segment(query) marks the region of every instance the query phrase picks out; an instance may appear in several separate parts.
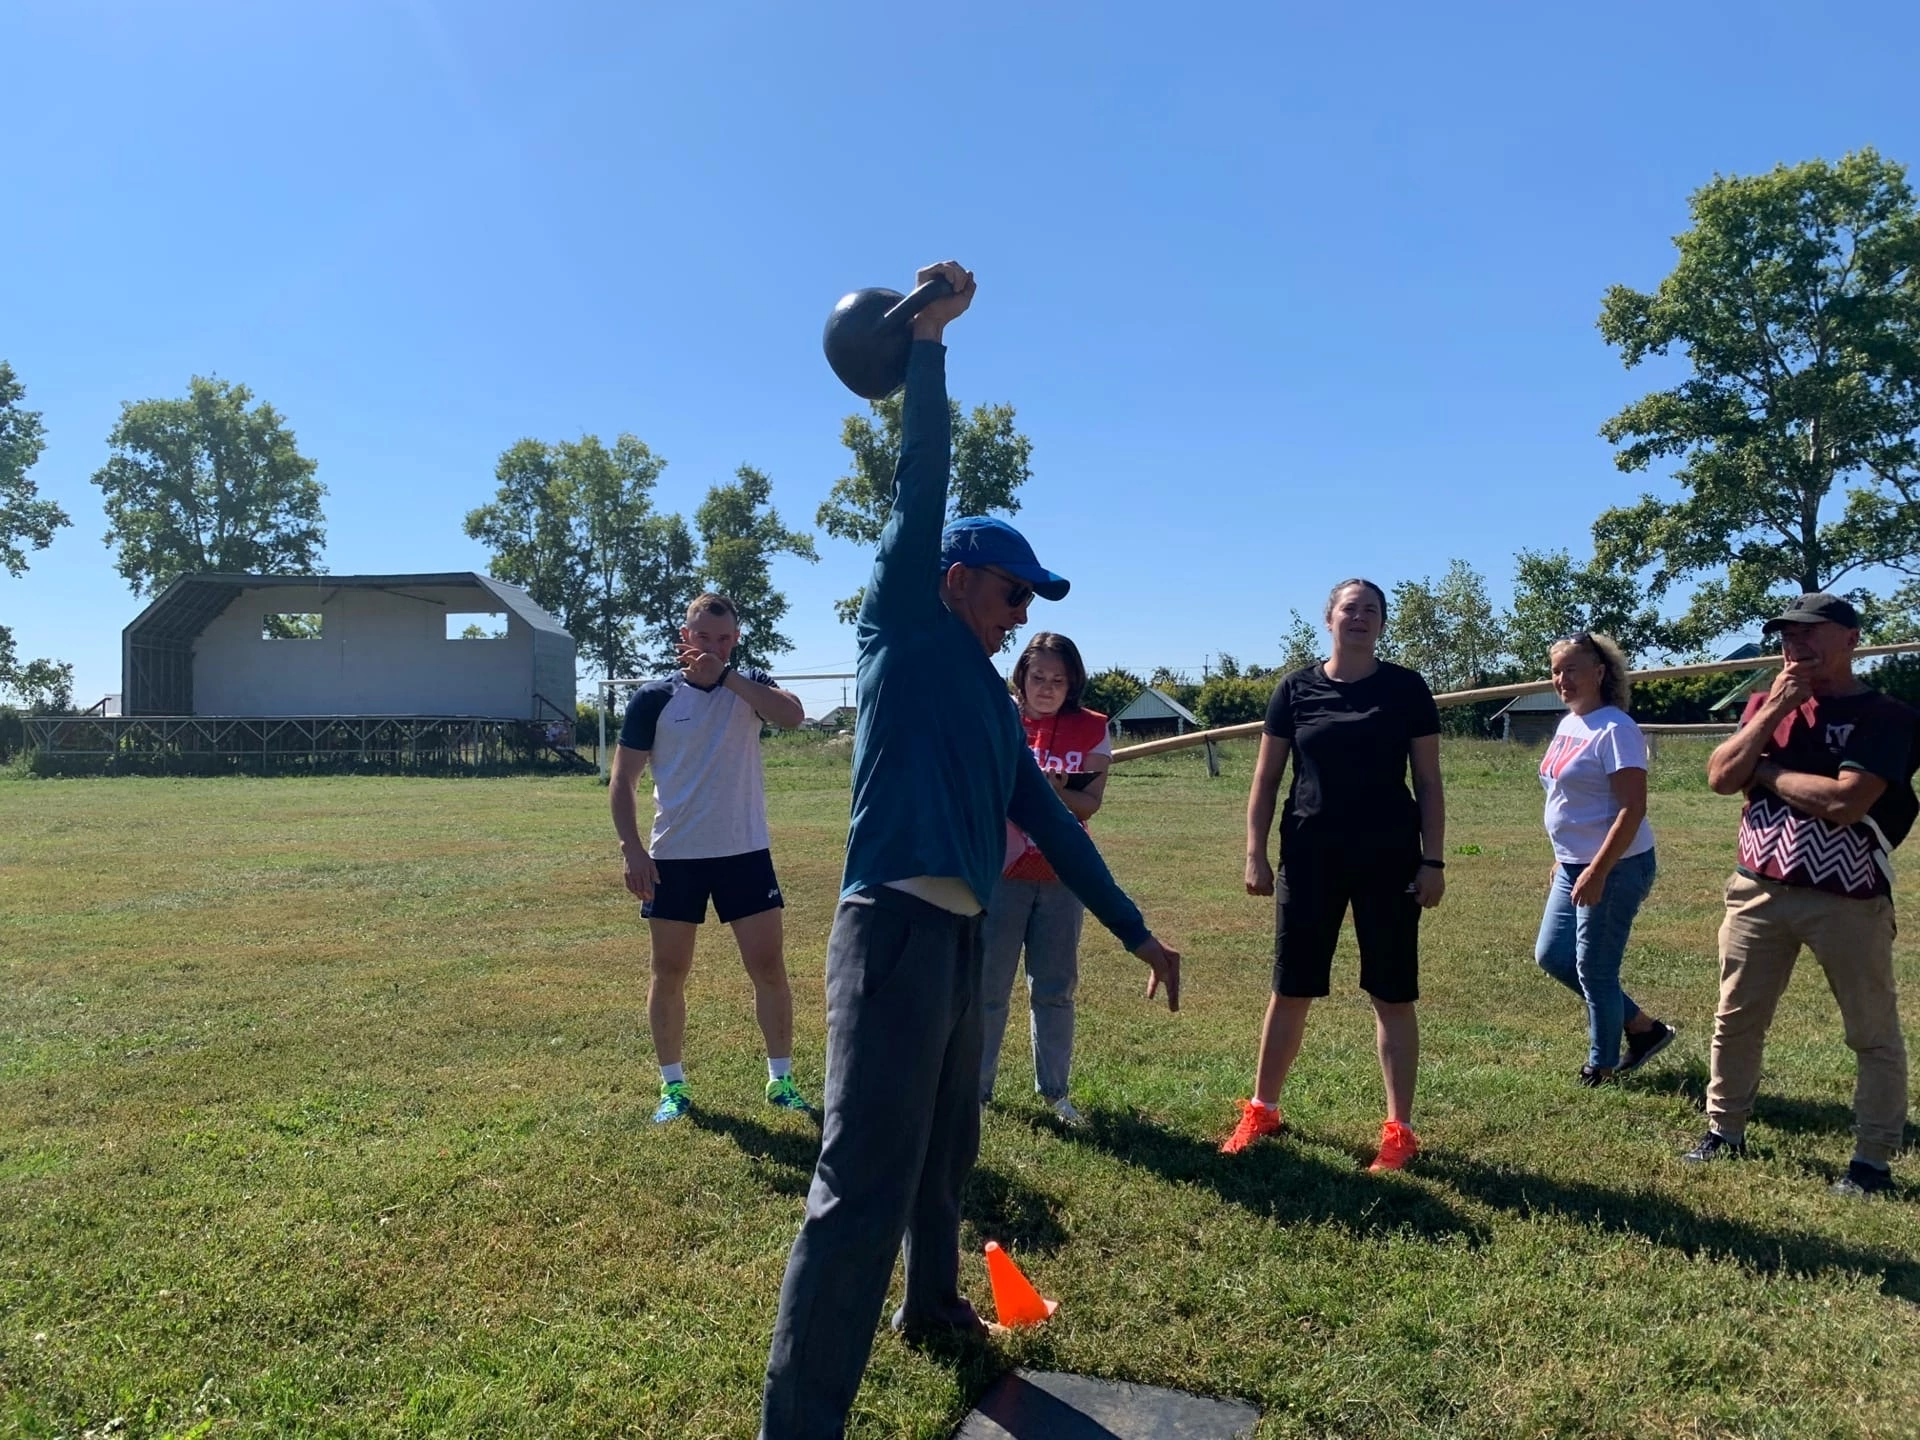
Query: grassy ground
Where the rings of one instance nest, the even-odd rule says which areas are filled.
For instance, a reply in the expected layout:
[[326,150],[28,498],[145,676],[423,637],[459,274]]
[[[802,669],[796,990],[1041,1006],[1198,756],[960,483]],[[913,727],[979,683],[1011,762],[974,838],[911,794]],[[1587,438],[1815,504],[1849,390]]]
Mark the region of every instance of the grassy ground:
[[[0,783],[0,1434],[147,1435],[750,1436],[775,1297],[816,1146],[809,1124],[766,1107],[747,987],[722,932],[705,937],[691,1002],[692,1123],[654,1130],[641,930],[618,885],[603,792],[590,779],[332,779]],[[946,1436],[999,1365],[1024,1363],[1243,1396],[1266,1409],[1260,1436],[1882,1436],[1917,1433],[1920,1404],[1920,1206],[1835,1202],[1824,1189],[1847,1161],[1851,1059],[1817,967],[1804,964],[1776,1023],[1751,1163],[1688,1171],[1674,1157],[1697,1133],[1715,981],[1713,937],[1736,811],[1699,783],[1701,751],[1673,747],[1655,763],[1661,877],[1626,962],[1630,989],[1683,1034],[1643,1081],[1596,1094],[1571,1084],[1585,1049],[1578,1005],[1532,966],[1531,943],[1547,871],[1532,753],[1463,743],[1449,746],[1450,890],[1425,930],[1420,1166],[1402,1177],[1363,1174],[1382,1111],[1369,1019],[1347,950],[1286,1097],[1294,1135],[1229,1161],[1213,1151],[1247,1085],[1269,975],[1270,909],[1240,892],[1244,749],[1211,781],[1191,755],[1122,768],[1095,829],[1118,874],[1186,957],[1187,1004],[1178,1018],[1142,1003],[1143,968],[1095,930],[1085,946],[1076,1094],[1093,1124],[1069,1138],[1031,1102],[1024,1043],[1012,1041],[968,1204],[966,1283],[986,1303],[977,1243],[1000,1238],[1062,1310],[984,1363],[957,1366],[878,1340],[853,1434]],[[799,1013],[798,1075],[817,1095],[822,1044],[821,968],[844,833],[846,761],[777,741],[768,768]],[[1908,1027],[1920,992],[1912,886],[1900,908]]]

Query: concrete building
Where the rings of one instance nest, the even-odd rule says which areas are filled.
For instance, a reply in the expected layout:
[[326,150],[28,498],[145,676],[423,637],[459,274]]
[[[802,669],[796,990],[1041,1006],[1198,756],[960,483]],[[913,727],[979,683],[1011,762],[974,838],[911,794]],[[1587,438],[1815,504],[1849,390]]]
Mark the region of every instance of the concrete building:
[[519,589],[477,572],[431,574],[331,576],[184,575],[173,582],[123,631],[123,713],[128,716],[423,716],[521,720],[572,718],[575,705],[575,643],[558,621]]

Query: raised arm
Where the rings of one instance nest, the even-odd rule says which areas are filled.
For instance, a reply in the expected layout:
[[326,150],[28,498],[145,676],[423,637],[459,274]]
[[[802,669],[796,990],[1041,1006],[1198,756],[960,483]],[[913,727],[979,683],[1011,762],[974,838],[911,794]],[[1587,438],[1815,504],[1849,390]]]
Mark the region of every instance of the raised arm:
[[796,729],[805,718],[803,704],[796,695],[773,684],[771,677],[758,670],[740,670],[729,668],[724,672],[722,682],[728,689],[745,700],[761,719],[781,729]]
[[1811,688],[1802,670],[1790,663],[1778,673],[1765,696],[1751,699],[1738,731],[1713,751],[1706,766],[1711,791],[1725,796],[1743,792],[1755,780],[1754,772],[1778,725],[1811,696]]
[[969,307],[976,287],[972,275],[953,261],[919,270],[916,284],[944,275],[956,293],[929,306],[916,317],[902,410],[902,442],[893,482],[892,504],[860,610],[860,624],[870,627],[919,621],[938,611],[940,538],[945,523],[951,461],[951,414],[945,380],[944,326]]

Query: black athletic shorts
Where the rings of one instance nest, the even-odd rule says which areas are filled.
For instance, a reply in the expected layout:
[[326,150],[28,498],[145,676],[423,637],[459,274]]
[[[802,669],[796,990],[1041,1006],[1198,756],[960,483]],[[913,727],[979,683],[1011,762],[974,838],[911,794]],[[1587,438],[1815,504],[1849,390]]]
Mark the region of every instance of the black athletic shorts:
[[726,924],[784,905],[768,849],[728,856],[696,859],[654,859],[659,877],[653,899],[642,904],[642,917],[704,924],[709,898],[720,922]]
[[1410,889],[1421,858],[1417,845],[1409,850],[1355,854],[1324,851],[1299,845],[1285,851],[1276,878],[1276,930],[1273,987],[1276,994],[1294,998],[1318,998],[1330,994],[1331,966],[1343,920],[1350,906],[1359,950],[1361,988],[1374,998],[1392,1004],[1418,1000],[1418,927],[1421,910]]

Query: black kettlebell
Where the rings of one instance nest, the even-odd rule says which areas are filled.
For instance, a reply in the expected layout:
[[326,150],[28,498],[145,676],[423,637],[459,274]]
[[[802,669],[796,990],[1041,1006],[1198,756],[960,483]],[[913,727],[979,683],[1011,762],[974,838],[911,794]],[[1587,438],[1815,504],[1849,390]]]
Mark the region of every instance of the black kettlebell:
[[904,382],[912,343],[912,320],[931,303],[955,293],[945,277],[935,277],[906,295],[887,288],[863,289],[844,296],[832,309],[823,331],[824,354],[837,377],[858,396],[873,402],[887,397]]

